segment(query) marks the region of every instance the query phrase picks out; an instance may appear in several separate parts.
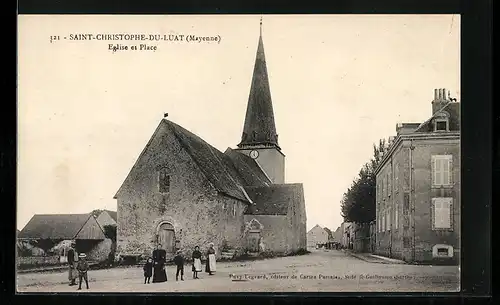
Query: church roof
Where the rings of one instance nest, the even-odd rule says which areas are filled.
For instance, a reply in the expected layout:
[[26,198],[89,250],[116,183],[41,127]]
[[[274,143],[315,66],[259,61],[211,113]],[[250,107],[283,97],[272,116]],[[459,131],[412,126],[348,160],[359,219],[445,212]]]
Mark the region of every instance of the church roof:
[[269,81],[266,64],[262,35],[262,32],[259,38],[258,45],[249,97],[248,102],[244,126],[241,141],[238,147],[245,147],[255,145],[275,146],[279,148],[274,117]]
[[271,180],[269,178],[262,170],[255,160],[244,154],[235,150],[228,148],[224,153],[231,161],[231,166],[234,166],[238,174],[241,179],[241,184],[244,186],[264,186],[272,184]]
[[78,233],[91,216],[91,213],[85,214],[54,214],[50,215],[44,214],[34,215],[18,235],[18,238],[49,239],[73,239]]
[[232,169],[228,167],[228,157],[193,133],[170,121],[164,120],[169,126],[180,143],[207,178],[217,190],[227,195],[244,201],[248,201],[245,191],[239,181]]
[[248,194],[253,201],[254,205],[249,206],[245,214],[258,215],[287,215],[290,203],[295,201],[297,196],[301,194],[302,186],[299,184],[274,184],[274,185],[263,187],[247,187],[245,188]]

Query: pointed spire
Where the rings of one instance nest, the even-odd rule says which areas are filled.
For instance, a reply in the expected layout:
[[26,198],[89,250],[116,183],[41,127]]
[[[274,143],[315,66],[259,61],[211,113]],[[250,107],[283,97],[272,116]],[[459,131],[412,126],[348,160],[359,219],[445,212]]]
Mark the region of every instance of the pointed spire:
[[248,102],[246,115],[241,142],[237,147],[246,147],[259,145],[274,146],[279,149],[271,97],[270,88],[266,64],[262,35],[262,17],[260,23],[260,33],[251,86]]

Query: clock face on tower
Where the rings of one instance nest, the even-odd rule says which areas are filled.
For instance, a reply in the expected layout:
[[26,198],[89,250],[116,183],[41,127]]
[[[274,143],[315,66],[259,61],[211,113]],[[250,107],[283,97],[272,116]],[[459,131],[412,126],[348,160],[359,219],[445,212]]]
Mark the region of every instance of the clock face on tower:
[[254,159],[256,159],[259,155],[258,151],[254,150],[250,152],[250,157]]

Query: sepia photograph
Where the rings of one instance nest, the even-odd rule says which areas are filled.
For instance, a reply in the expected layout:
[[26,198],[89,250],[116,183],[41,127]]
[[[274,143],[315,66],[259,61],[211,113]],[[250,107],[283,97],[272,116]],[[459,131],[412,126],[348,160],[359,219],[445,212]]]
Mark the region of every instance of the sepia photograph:
[[414,15],[18,15],[17,192],[16,281],[17,293],[87,293],[332,292],[460,292],[461,216],[460,15]]

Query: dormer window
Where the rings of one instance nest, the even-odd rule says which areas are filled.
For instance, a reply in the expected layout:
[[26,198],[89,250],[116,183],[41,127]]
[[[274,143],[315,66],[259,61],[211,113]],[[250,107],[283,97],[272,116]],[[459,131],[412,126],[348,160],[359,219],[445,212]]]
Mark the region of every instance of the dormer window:
[[434,121],[434,131],[438,132],[449,131],[449,116],[447,113],[443,112],[440,112],[436,117]]
[[436,120],[435,127],[435,131],[448,131],[448,120],[444,119],[446,120]]

